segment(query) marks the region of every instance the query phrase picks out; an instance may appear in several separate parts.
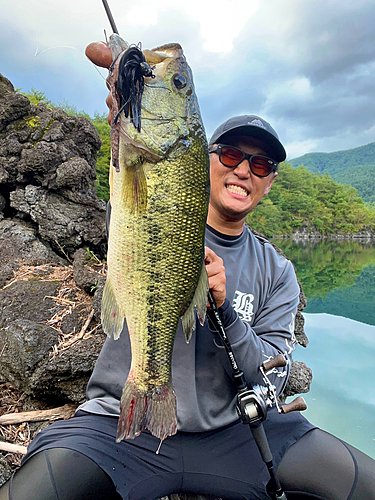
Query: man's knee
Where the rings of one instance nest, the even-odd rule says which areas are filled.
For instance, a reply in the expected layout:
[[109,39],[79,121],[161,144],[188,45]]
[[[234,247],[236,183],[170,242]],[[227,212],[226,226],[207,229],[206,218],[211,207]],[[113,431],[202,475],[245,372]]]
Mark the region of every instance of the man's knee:
[[330,434],[315,428],[306,434],[288,449],[278,468],[278,476],[286,491],[292,491],[312,494],[320,497],[340,500],[347,499],[356,481],[356,465],[351,454],[342,442]]
[[28,500],[33,497],[39,500],[70,500],[74,491],[74,499],[90,499],[105,498],[109,500],[118,500],[118,496],[112,482],[105,472],[94,462],[84,455],[73,450],[62,448],[52,448],[35,454],[17,471],[11,480],[1,491],[5,496],[1,500],[8,500],[8,496],[13,500]]

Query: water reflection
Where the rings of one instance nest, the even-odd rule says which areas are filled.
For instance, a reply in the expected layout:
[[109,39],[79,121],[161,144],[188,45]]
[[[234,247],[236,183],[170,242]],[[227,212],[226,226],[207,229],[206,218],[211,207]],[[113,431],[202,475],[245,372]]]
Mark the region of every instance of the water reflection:
[[294,264],[308,302],[305,312],[325,312],[354,319],[366,323],[375,325],[375,245],[352,241],[305,241],[297,243],[292,240],[276,240],[277,245],[281,247],[285,254]]
[[311,391],[304,396],[308,405],[308,410],[304,413],[308,419],[315,424],[352,444],[371,456],[375,459],[375,392],[374,381],[375,339],[375,327],[345,318],[326,314],[313,314],[305,313],[305,327],[310,343],[307,349],[299,348],[294,358],[303,361],[312,368],[314,377]]
[[375,325],[375,266],[369,266],[363,268],[359,275],[355,280],[353,285],[349,287],[336,289],[326,295],[325,298],[319,297],[309,300],[305,312],[327,312],[332,314],[339,315],[372,325]]
[[357,241],[304,241],[296,243],[292,240],[276,240],[275,242],[295,265],[298,277],[308,301],[307,307],[303,312],[306,320],[305,329],[310,342],[306,350],[299,346],[294,358],[305,362],[313,371],[313,381],[310,392],[304,396],[308,405],[305,415],[313,423],[343,439],[375,458],[375,386],[374,382],[375,356],[375,245]]

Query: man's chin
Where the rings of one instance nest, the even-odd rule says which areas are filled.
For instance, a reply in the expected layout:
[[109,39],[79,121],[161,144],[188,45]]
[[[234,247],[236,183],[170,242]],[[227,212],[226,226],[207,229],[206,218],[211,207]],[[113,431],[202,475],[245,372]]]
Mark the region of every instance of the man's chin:
[[237,211],[239,210],[230,209],[230,208],[226,210],[226,217],[228,221],[235,222],[239,222],[244,221],[246,217],[251,210]]

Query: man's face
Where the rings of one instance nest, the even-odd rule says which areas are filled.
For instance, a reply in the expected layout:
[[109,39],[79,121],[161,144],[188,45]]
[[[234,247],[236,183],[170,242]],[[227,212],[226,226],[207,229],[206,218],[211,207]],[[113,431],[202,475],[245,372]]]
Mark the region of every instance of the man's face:
[[[214,210],[221,218],[230,221],[237,221],[244,220],[247,214],[251,212],[259,202],[264,195],[268,194],[273,181],[277,174],[272,172],[268,177],[257,177],[251,172],[248,159],[244,159],[237,167],[231,168],[226,167],[220,162],[218,154],[212,153],[210,156],[210,179],[211,183],[210,206],[210,210]],[[234,141],[232,139],[231,144],[239,148],[244,152],[252,155],[257,154],[271,156],[265,152],[265,146],[259,141],[246,137],[241,137]]]

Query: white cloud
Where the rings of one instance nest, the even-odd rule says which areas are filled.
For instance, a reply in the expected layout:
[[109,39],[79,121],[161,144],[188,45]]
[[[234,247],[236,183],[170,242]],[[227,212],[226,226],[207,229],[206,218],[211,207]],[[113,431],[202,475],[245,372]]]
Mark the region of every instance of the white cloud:
[[308,78],[303,76],[296,76],[296,77],[282,81],[270,82],[268,83],[266,92],[267,98],[267,102],[266,106],[271,107],[274,102],[279,100],[292,99],[296,101],[303,99],[305,100],[313,97],[313,90]]
[[285,146],[286,152],[287,150],[288,159],[296,158],[310,152],[316,151],[317,141],[311,140],[307,140],[303,141],[298,141],[287,143]]
[[[118,18],[120,24],[124,23],[127,26],[147,26],[156,25],[160,19],[161,14],[174,11],[180,12],[179,27],[182,32],[188,19],[198,24],[203,44],[200,50],[217,53],[230,52],[233,48],[233,42],[249,20],[259,8],[260,0],[195,0],[177,5],[174,0],[161,0],[157,3],[151,3],[147,0],[138,3],[127,12]],[[113,12],[119,9],[118,0],[112,2],[114,6]]]
[[201,29],[201,35],[204,41],[204,48],[208,51],[220,53],[230,52],[233,48],[233,42],[249,20],[259,8],[260,0],[214,0],[207,2],[197,2],[197,9],[192,12],[195,19],[200,23]]
[[129,24],[134,24],[144,26],[156,25],[158,20],[158,14],[157,10],[154,6],[150,6],[147,10],[142,6],[138,4],[129,10],[126,14],[126,22]]

